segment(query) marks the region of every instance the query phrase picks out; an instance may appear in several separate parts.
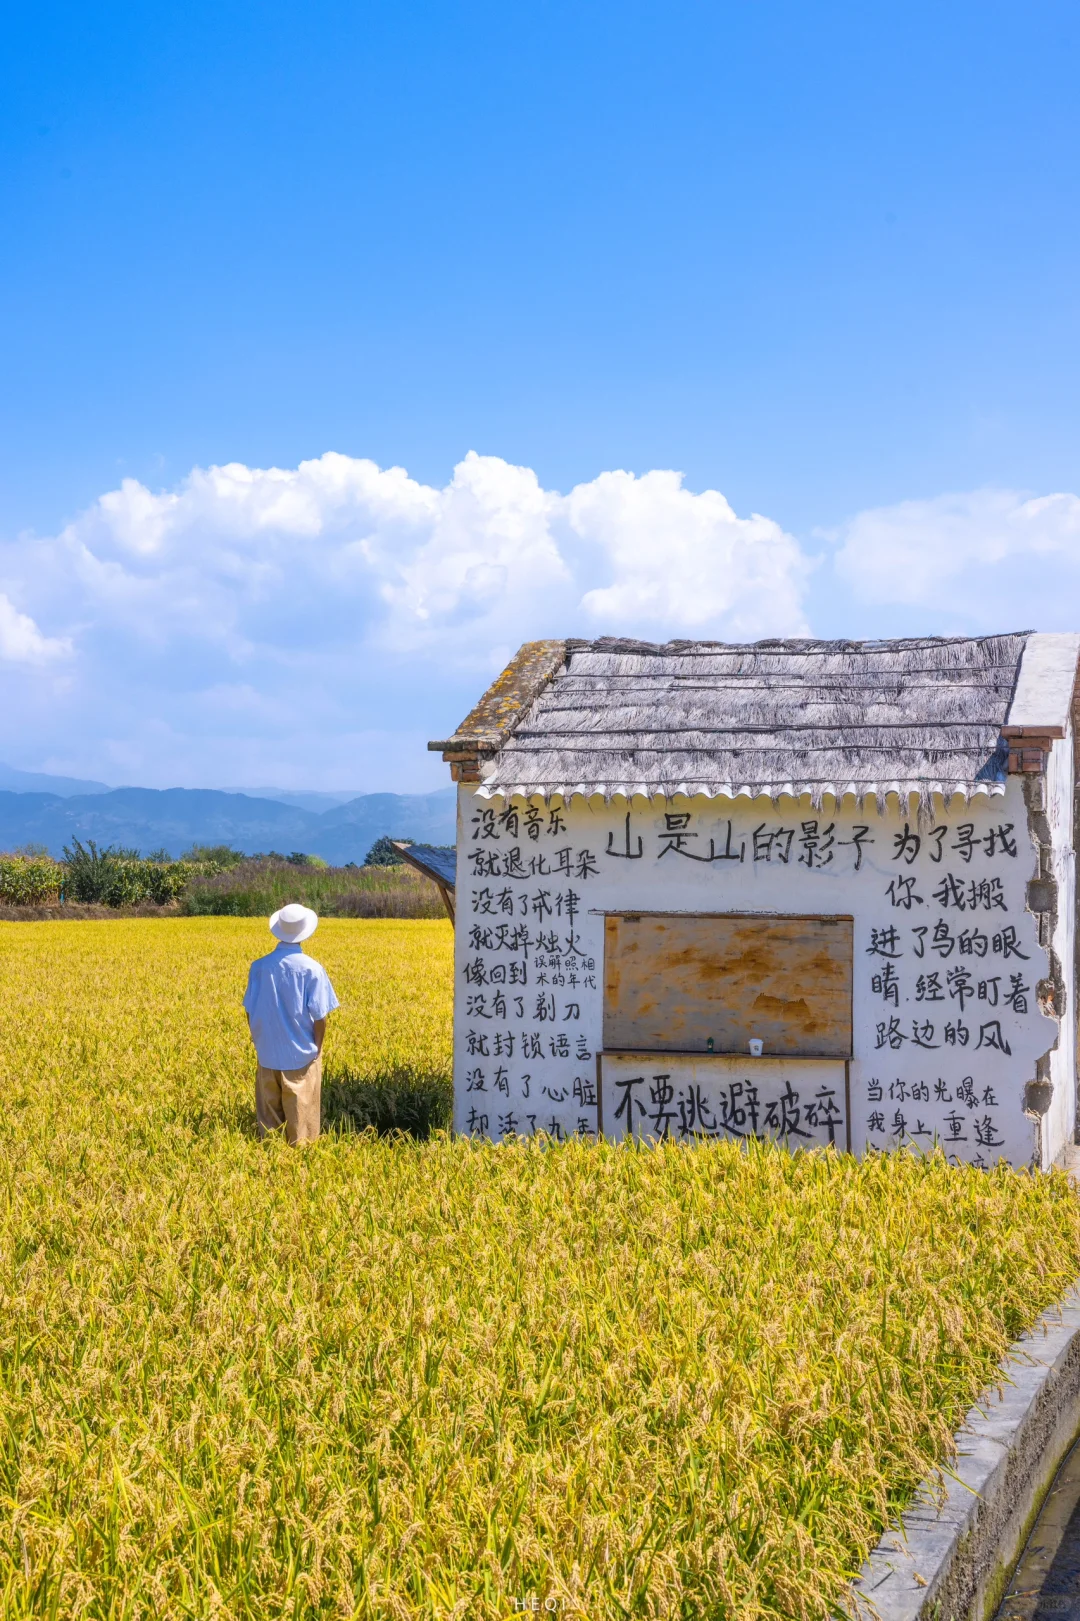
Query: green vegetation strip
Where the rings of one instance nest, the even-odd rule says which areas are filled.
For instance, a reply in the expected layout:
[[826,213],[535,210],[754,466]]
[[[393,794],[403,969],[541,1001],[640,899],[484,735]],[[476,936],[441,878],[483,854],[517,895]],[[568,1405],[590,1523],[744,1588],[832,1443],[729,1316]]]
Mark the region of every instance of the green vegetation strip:
[[[1080,1271],[1080,1214],[1066,1179],[960,1170],[907,1155],[863,1161],[720,1144],[652,1152],[581,1143],[493,1148],[436,1136],[425,1142],[335,1130],[305,1153],[252,1138],[250,1065],[238,1003],[246,960],[268,943],[264,927],[239,919],[0,926],[0,990],[10,1014],[0,1034],[0,1380],[0,1612],[5,1617],[506,1617],[528,1600],[588,1616],[826,1617],[890,1512],[949,1450],[951,1434],[1015,1337]],[[328,923],[313,941],[343,996],[327,1059],[334,1087],[446,1085],[451,933],[444,923]]]

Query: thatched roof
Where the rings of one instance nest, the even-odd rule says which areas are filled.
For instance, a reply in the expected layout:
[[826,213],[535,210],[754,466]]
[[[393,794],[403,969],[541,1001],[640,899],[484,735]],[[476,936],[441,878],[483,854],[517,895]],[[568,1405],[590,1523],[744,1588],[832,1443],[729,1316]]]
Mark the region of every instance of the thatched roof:
[[[1009,743],[1003,734],[1031,632],[973,638],[920,638],[873,642],[792,640],[737,644],[680,641],[659,645],[616,638],[527,645],[452,739],[437,744],[462,780],[478,781],[481,795],[611,795],[810,796],[818,805],[824,795],[920,796],[1002,792],[1009,766]],[[1078,638],[1033,637],[1034,642],[1052,644],[1071,702]],[[1062,730],[1027,726],[1022,730],[1062,736]]]

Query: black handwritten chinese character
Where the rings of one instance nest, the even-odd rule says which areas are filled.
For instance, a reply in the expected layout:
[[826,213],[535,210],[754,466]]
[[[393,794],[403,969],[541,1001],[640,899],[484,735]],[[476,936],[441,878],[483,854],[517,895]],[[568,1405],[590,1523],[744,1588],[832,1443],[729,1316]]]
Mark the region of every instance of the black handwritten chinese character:
[[1000,845],[1001,852],[1011,857],[1015,858],[1017,854],[1016,840],[1009,836],[1014,832],[1014,824],[1009,823],[991,830],[983,837],[987,857],[992,859]]
[[872,992],[879,995],[886,1001],[898,1007],[899,999],[899,978],[892,962],[886,961],[880,973],[872,975],[871,986]]
[[768,832],[767,824],[761,823],[752,833],[754,862],[763,861],[771,863],[774,851],[778,862],[785,865],[789,863],[790,851],[795,829],[778,828]]
[[1025,984],[1020,973],[1010,974],[1010,987],[1003,999],[1005,1004],[1011,1007],[1015,1014],[1026,1014],[1028,1010],[1028,997],[1031,987]]
[[757,1135],[760,1112],[760,1099],[758,1090],[752,1083],[732,1082],[727,1089],[720,1092],[721,1129],[741,1137]]
[[931,862],[938,864],[943,860],[943,841],[948,831],[947,826],[942,825],[932,829],[928,835],[928,843],[934,846],[929,853]]
[[597,1101],[594,1083],[586,1077],[576,1076],[573,1082],[573,1097],[578,1104],[595,1106]]
[[839,846],[854,846],[856,853],[854,871],[859,871],[861,867],[863,850],[863,844],[876,842],[869,834],[869,827],[865,825],[855,825],[852,830],[852,839],[837,841]]
[[933,892],[933,897],[943,909],[952,906],[961,911],[966,909],[967,901],[963,883],[950,873],[945,873],[938,889]]
[[977,1048],[990,1048],[998,1050],[1007,1055],[1011,1055],[1011,1046],[1002,1034],[1000,1020],[990,1020],[980,1026],[979,1038]]
[[995,1135],[997,1128],[991,1116],[987,1113],[982,1120],[975,1122],[976,1143],[982,1147],[998,1147],[1004,1145],[1004,1138],[999,1135]]
[[640,1116],[646,1113],[645,1103],[634,1093],[633,1088],[644,1086],[646,1077],[642,1076],[615,1079],[615,1088],[623,1094],[614,1112],[614,1120],[625,1118],[627,1129],[633,1129],[633,1111],[636,1104]]
[[963,966],[958,966],[947,971],[946,977],[950,997],[959,1000],[961,1015],[965,1009],[966,1001],[975,997],[976,993],[970,970]]
[[685,1093],[680,1093],[677,1101],[680,1119],[680,1136],[684,1137],[704,1133],[714,1134],[720,1129],[710,1105],[704,1095],[701,1086],[695,1083],[688,1087]]
[[822,1086],[808,1105],[806,1111],[807,1123],[814,1129],[824,1126],[828,1133],[829,1143],[835,1143],[836,1137],[835,1126],[842,1121],[842,1115],[835,1103],[835,1090]]
[[902,1045],[906,1038],[900,1030],[898,1017],[894,1016],[887,1023],[882,1022],[878,1023],[876,1029],[876,1048],[880,1049],[886,1045],[895,1050]]
[[643,841],[641,835],[637,836],[637,850],[632,850],[631,845],[630,822],[632,817],[628,811],[625,817],[624,840],[624,847],[620,849],[614,847],[614,832],[609,832],[605,854],[615,857],[632,860],[641,859],[643,855]]
[[995,909],[1007,910],[1001,878],[990,878],[969,881],[968,898],[968,906],[972,911],[981,908],[989,911]]
[[494,807],[476,810],[472,818],[472,823],[474,827],[473,841],[482,840],[498,840],[499,834],[496,824],[496,813]]
[[817,819],[801,822],[801,834],[799,842],[803,849],[797,860],[811,869],[828,865],[833,859],[834,830],[835,824],[831,823],[820,831]]
[[793,1090],[789,1080],[780,1098],[767,1103],[766,1108],[765,1123],[766,1129],[772,1130],[780,1137],[795,1135],[809,1138],[811,1134],[802,1128],[800,1123],[803,1111],[799,1106],[799,1094]]
[[670,1074],[653,1075],[649,1091],[651,1109],[648,1113],[653,1134],[660,1140],[668,1139],[671,1122],[676,1119],[676,1112],[669,1107],[674,1098],[674,1088],[671,1083]]
[[892,858],[894,861],[903,859],[906,864],[910,866],[916,859],[920,850],[922,841],[920,835],[911,831],[909,824],[905,822],[901,833],[893,835],[894,850]]

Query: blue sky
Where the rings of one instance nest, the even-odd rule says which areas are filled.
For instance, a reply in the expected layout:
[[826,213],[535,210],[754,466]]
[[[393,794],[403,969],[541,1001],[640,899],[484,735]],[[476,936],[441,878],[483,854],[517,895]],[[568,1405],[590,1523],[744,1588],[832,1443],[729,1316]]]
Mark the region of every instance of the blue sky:
[[450,729],[520,639],[570,632],[733,637],[1075,627],[1080,620],[1078,160],[1080,22],[1065,4],[564,3],[52,5],[8,9],[0,74],[0,680],[0,755],[18,765],[155,785],[243,783],[418,789],[444,780],[422,743]]

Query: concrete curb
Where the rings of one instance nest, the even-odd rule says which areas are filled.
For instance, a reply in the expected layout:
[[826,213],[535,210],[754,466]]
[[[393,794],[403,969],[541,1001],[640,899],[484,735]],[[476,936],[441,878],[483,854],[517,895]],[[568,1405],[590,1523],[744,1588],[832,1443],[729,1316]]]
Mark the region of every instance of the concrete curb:
[[1001,1368],[1002,1385],[971,1410],[957,1436],[957,1459],[943,1499],[935,1503],[934,1483],[926,1481],[898,1526],[885,1533],[852,1587],[860,1610],[878,1613],[882,1621],[991,1621],[1054,1475],[1080,1428],[1080,1288],[1078,1284],[1059,1305],[1047,1311],[1011,1349]]

